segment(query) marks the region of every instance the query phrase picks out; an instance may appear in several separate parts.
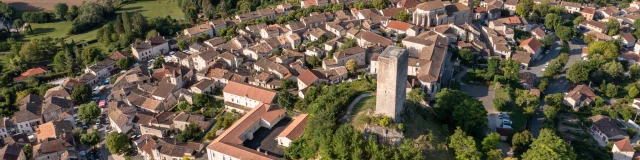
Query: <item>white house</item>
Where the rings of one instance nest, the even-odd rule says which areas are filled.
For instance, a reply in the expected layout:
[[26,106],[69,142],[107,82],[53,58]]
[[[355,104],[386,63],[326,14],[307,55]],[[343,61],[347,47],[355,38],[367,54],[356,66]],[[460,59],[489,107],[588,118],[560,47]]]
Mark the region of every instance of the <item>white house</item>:
[[614,145],[612,146],[613,160],[630,160],[632,159],[635,152],[635,150],[631,144],[629,138],[627,138],[614,142]]
[[229,81],[223,90],[224,102],[226,108],[230,110],[237,110],[241,112],[245,112],[250,110],[260,104],[272,104],[276,100],[277,92],[267,89],[258,87],[243,83],[233,81]]
[[593,133],[604,142],[607,143],[612,142],[617,140],[621,140],[629,137],[625,131],[621,130],[615,122],[617,120],[601,115],[597,115],[589,118],[593,123],[592,124],[591,128],[590,128]]
[[289,147],[291,142],[296,139],[300,137],[301,137],[304,132],[304,129],[306,126],[308,118],[308,114],[301,114],[295,118],[276,138],[276,140],[278,143],[278,145]]
[[132,53],[136,60],[139,61],[147,61],[155,58],[165,53],[169,53],[169,48],[168,41],[164,39],[164,38],[160,36],[156,36],[156,37],[149,39],[142,43],[136,45],[132,45]]

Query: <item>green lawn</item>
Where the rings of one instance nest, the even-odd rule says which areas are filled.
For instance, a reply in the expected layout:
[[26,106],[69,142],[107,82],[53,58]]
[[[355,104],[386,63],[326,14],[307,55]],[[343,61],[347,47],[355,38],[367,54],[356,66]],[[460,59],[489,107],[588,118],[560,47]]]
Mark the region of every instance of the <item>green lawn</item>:
[[184,18],[184,14],[183,14],[181,9],[177,6],[177,0],[151,0],[145,1],[138,2],[124,6],[117,10],[117,14],[125,11],[130,13],[139,12],[144,16],[148,18],[159,17],[164,17],[169,16],[173,18],[179,19]]
[[[67,35],[67,33],[71,28],[72,22],[64,21],[59,22],[45,23],[33,23],[32,26],[33,30],[33,34],[27,34],[24,38],[20,39],[25,42],[33,39],[37,39],[45,37],[60,38],[64,38],[69,41],[73,40],[76,42],[86,42],[91,41],[96,39],[97,29],[85,33],[72,35]],[[148,1],[144,1],[126,5],[119,9],[118,8],[117,14],[126,11],[132,13],[136,12],[140,12],[144,16],[148,18],[159,17],[163,17],[170,16],[174,18],[183,18],[184,16],[182,12],[178,6],[176,0],[152,0]],[[102,48],[106,48],[101,44],[97,45],[93,44],[91,45]]]
[[374,96],[369,96],[362,98],[354,107],[352,113],[351,111],[351,116],[353,116],[360,112],[364,110],[370,109],[371,110],[375,107],[376,103],[376,97]]

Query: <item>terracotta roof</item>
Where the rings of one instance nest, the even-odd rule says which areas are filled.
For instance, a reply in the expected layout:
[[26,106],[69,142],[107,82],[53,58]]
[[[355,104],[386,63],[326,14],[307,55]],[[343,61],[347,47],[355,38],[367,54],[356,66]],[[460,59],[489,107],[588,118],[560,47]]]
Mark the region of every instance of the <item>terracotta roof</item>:
[[485,8],[483,7],[475,7],[474,9],[474,13],[486,13],[487,12]]
[[624,32],[619,34],[621,35],[620,36],[626,40],[627,42],[631,43],[635,43],[636,38],[630,33]]
[[397,13],[404,11],[405,11],[405,8],[403,7],[399,7],[401,8],[388,8],[380,10],[380,11],[382,14],[384,16],[389,18],[393,16]]
[[581,3],[572,2],[564,1],[560,3],[562,4],[560,5],[568,7],[580,8],[582,5]]
[[357,37],[368,42],[373,43],[380,46],[387,46],[392,44],[392,42],[391,40],[379,35],[369,31],[362,31],[358,33]]
[[127,122],[129,122],[130,118],[129,116],[125,114],[119,109],[114,109],[110,111],[108,116],[111,122],[115,123],[118,127],[122,129],[126,124],[127,126]]
[[162,101],[156,100],[149,98],[145,98],[145,100],[141,107],[152,111],[157,111],[155,112],[159,111],[158,108],[161,105]]
[[403,6],[407,8],[413,8],[417,6],[418,6],[419,2],[416,0],[400,0],[399,4],[400,3]]
[[51,138],[56,139],[61,138],[60,136],[65,133],[73,131],[73,126],[70,122],[66,121],[53,121],[42,124],[38,128],[37,138],[39,142],[40,141],[45,140]]
[[334,57],[339,58],[337,59],[348,57],[354,55],[365,53],[366,50],[365,49],[358,46],[356,46],[351,48],[345,49],[334,54]]
[[531,38],[525,40],[521,42],[520,47],[530,47],[534,52],[534,53],[538,52],[541,48],[541,44],[535,37],[531,37]]
[[629,138],[624,138],[624,139],[614,142],[614,144],[620,151],[627,152],[635,152],[635,150],[631,144]]
[[531,33],[537,36],[543,37],[547,35],[546,34],[543,30],[539,28],[536,28],[532,30]]
[[563,97],[568,98],[572,98],[572,99],[577,101],[578,100],[583,101],[590,102],[595,100],[596,96],[593,92],[592,89],[585,85],[581,85],[583,84],[579,85],[578,85],[570,91]]
[[295,118],[293,122],[288,125],[278,136],[279,137],[285,137],[293,141],[294,140],[302,136],[303,133],[307,123],[308,118],[308,114],[301,114]]
[[201,24],[197,26],[190,28],[184,30],[189,34],[195,34],[211,30],[213,29],[212,26],[207,23],[202,23],[204,24]]
[[590,7],[585,7],[579,12],[590,14],[595,14],[596,10],[594,8]]
[[428,11],[432,10],[441,9],[445,7],[444,3],[442,1],[438,0],[433,0],[435,1],[430,1],[421,3],[416,6],[416,8],[424,11]]
[[393,20],[388,23],[387,28],[399,30],[404,31],[408,30],[412,25],[408,23],[400,21],[397,21]]
[[588,20],[583,22],[582,21],[582,25],[590,25],[601,29],[605,29],[609,27],[605,24],[597,21],[589,20]]
[[127,52],[121,51],[115,51],[110,57],[110,59],[114,60],[115,61],[116,61],[123,58],[129,57],[131,54]]
[[298,80],[308,86],[312,85],[312,84],[320,79],[325,79],[324,75],[319,72],[315,70],[309,69],[307,69],[298,76]]
[[607,116],[600,115],[596,115],[589,118],[593,123],[592,125],[594,126],[608,137],[623,136],[628,139],[628,135],[618,127],[618,125],[612,119]]
[[516,61],[521,62],[519,63],[528,65],[531,61],[531,54],[526,52],[520,51],[516,51],[516,54],[513,54],[511,58]]
[[[244,96],[250,99],[258,101],[263,103],[270,104],[275,100],[277,94],[275,91],[247,84],[235,82],[233,81],[229,81],[227,85],[224,87],[223,92],[239,96]],[[252,106],[247,106],[250,107]]]
[[210,144],[207,148],[230,156],[235,158],[242,159],[265,160],[277,159],[277,158],[257,151],[243,146],[242,144],[244,140],[239,135],[243,135],[251,127],[256,123],[260,121],[265,121],[275,125],[274,121],[286,115],[285,111],[274,105],[261,104],[254,108],[237,121]]
[[46,98],[51,97],[59,97],[63,98],[67,97],[70,98],[70,93],[62,86],[58,86],[51,88],[47,90],[44,97]]

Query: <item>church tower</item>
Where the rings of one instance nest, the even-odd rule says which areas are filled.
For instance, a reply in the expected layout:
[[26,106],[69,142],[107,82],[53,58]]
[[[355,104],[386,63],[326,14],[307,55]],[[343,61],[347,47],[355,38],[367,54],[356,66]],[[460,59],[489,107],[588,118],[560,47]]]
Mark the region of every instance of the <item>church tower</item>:
[[392,45],[386,48],[378,58],[379,72],[377,76],[377,84],[376,105],[375,114],[378,114],[390,117],[397,121],[404,109],[404,103],[406,99],[407,78],[408,66],[408,54],[406,49]]

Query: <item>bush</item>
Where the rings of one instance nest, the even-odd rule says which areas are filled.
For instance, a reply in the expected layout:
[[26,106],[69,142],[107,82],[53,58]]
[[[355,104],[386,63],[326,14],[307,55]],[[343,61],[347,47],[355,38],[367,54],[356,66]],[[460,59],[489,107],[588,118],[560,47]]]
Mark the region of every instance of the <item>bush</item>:
[[22,18],[25,22],[34,23],[44,23],[51,22],[53,19],[53,14],[48,12],[25,12],[24,14],[23,12]]
[[391,124],[391,119],[389,117],[385,116],[381,119],[380,118],[379,124],[382,126],[389,126],[390,122]]
[[510,111],[511,109],[508,104],[508,102],[501,98],[496,98],[494,99],[493,100],[494,108],[499,111]]
[[638,134],[638,131],[632,128],[628,128],[626,131],[629,136],[632,137]]

